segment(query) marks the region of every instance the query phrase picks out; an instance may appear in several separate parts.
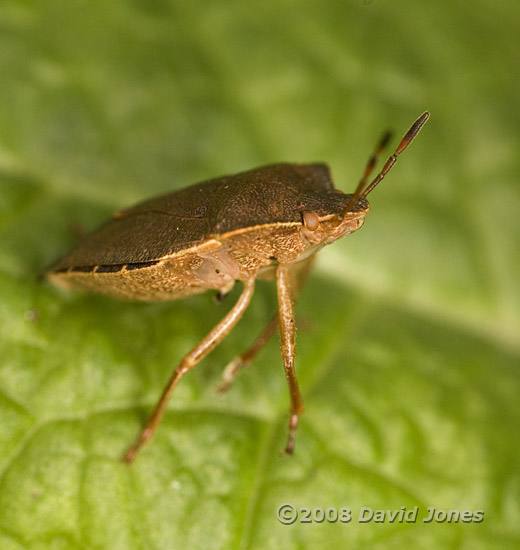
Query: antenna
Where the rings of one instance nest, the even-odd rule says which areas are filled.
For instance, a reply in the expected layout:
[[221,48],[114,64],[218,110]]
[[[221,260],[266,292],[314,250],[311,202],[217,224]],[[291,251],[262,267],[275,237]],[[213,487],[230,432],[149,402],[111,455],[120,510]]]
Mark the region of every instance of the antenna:
[[430,112],[424,112],[413,124],[403,138],[397,147],[394,153],[390,156],[377,176],[372,180],[368,186],[366,184],[369,176],[372,172],[379,156],[391,137],[391,132],[386,132],[380,140],[373,153],[366,164],[363,176],[360,181],[353,194],[343,211],[340,217],[345,217],[351,210],[356,203],[358,198],[362,195],[366,197],[383,179],[395,164],[398,156],[407,148],[419,132],[430,116]]

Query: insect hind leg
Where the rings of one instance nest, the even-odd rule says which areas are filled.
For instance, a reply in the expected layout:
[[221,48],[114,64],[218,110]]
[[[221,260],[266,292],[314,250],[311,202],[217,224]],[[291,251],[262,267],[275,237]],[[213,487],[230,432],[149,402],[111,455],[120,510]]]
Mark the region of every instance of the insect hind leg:
[[157,429],[163,417],[172,393],[184,374],[191,370],[225,338],[240,319],[248,306],[253,295],[255,283],[254,279],[243,281],[244,289],[236,303],[233,307],[219,323],[187,354],[183,358],[173,372],[156,406],[145,427],[134,444],[123,457],[123,461],[129,464],[133,462],[136,455],[141,448],[152,436]]

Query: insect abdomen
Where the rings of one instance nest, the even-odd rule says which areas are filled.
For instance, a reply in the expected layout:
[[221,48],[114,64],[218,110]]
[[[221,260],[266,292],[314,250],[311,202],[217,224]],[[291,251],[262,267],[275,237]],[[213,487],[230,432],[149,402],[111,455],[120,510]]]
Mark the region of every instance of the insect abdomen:
[[98,293],[121,299],[149,301],[173,300],[204,292],[208,287],[193,280],[189,281],[186,268],[183,261],[162,260],[143,263],[85,267],[75,267],[48,272],[47,275],[50,280],[62,288]]

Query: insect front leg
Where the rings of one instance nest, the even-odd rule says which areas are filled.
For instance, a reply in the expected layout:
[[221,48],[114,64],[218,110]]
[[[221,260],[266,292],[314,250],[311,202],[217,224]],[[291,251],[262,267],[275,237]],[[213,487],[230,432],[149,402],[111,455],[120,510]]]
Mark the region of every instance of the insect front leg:
[[[270,339],[279,326],[278,312],[271,319],[260,335],[256,339],[246,351],[234,358],[226,367],[223,373],[221,382],[217,389],[218,393],[223,393],[228,390],[242,369],[251,365],[257,356]],[[306,259],[293,265],[291,272],[291,281],[290,288],[292,292],[293,302],[297,300],[301,290],[307,279],[311,269],[314,258],[314,255]]]
[[227,314],[189,353],[184,356],[172,374],[146,426],[135,443],[124,456],[123,461],[127,463],[131,463],[140,449],[151,437],[156,430],[165,412],[169,400],[173,391],[184,374],[192,369],[224,339],[240,319],[248,306],[253,295],[255,283],[254,279],[243,281],[244,289],[235,305]]
[[284,368],[289,387],[290,397],[290,414],[288,438],[284,452],[291,455],[294,451],[295,439],[295,434],[298,424],[299,415],[303,413],[304,409],[294,367],[295,347],[295,326],[293,306],[293,293],[291,289],[292,275],[291,270],[291,266],[280,264],[276,270],[280,333],[281,351],[284,364]]

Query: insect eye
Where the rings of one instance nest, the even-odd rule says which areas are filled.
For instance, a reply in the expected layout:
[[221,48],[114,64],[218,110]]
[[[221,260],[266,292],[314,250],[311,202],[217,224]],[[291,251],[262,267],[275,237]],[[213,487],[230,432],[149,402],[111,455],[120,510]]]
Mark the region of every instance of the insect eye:
[[316,213],[312,212],[304,212],[303,215],[303,221],[306,229],[310,231],[314,231],[319,227],[320,223],[319,217]]

